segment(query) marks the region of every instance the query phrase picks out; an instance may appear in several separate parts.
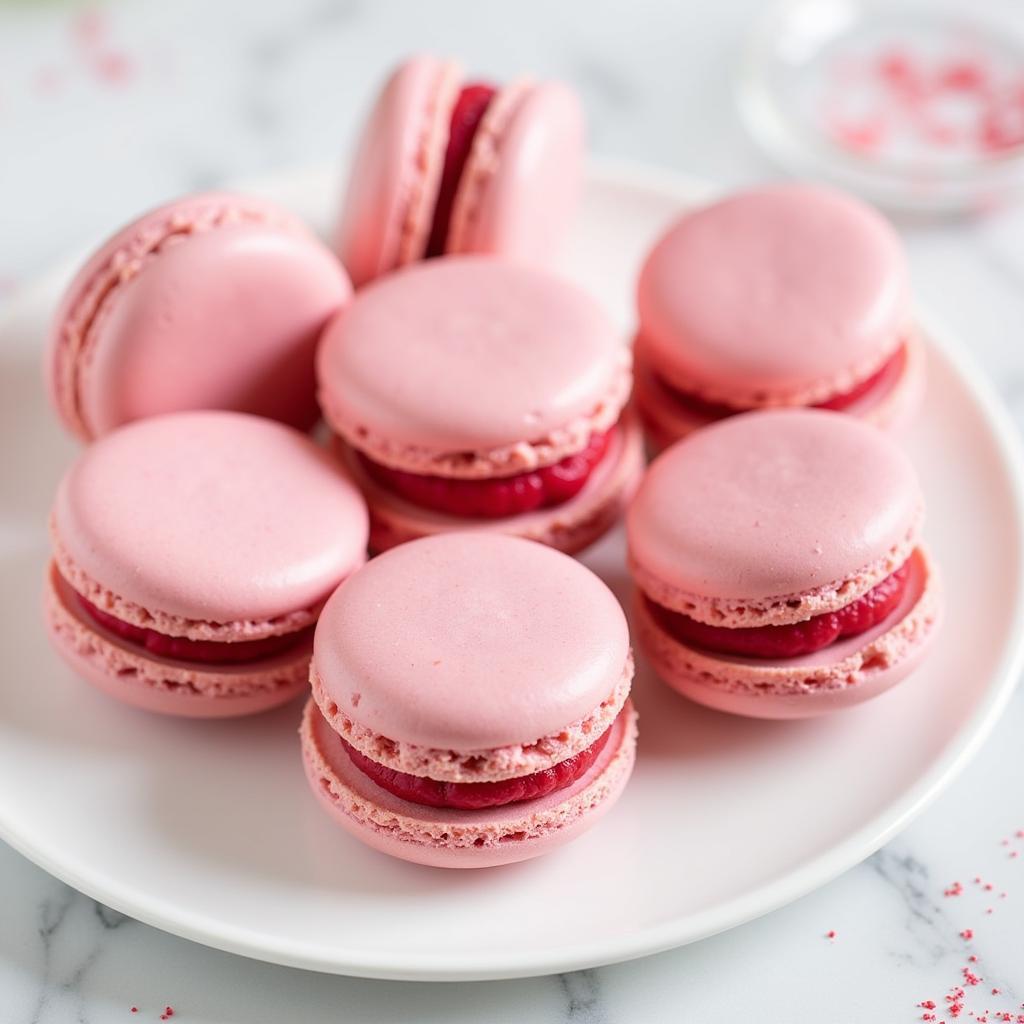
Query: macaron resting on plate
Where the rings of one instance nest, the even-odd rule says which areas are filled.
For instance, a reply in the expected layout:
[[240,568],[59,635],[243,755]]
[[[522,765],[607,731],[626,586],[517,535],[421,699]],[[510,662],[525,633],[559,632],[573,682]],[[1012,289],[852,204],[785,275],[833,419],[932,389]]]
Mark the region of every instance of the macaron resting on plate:
[[593,825],[617,800],[633,768],[636,733],[635,715],[628,698],[634,669],[625,617],[614,595],[598,577],[566,555],[521,539],[489,534],[450,534],[405,544],[371,561],[331,596],[317,625],[311,674],[313,692],[300,729],[305,769],[314,794],[341,825],[370,846],[402,859],[441,867],[484,867],[524,860],[555,849]]
[[402,63],[387,80],[365,124],[351,170],[345,199],[335,236],[335,247],[357,286],[414,260],[446,253],[490,253],[546,264],[557,253],[572,216],[581,187],[584,126],[580,104],[573,91],[561,83],[520,80],[501,87],[485,83],[466,83],[459,63],[420,54]]
[[371,509],[371,547],[378,551],[420,536],[467,529],[512,533],[574,553],[595,540],[618,519],[642,472],[641,430],[625,408],[631,386],[630,349],[601,308],[579,287],[543,271],[485,257],[448,257],[411,266],[359,292],[350,307],[326,328],[318,357],[319,394],[325,417],[338,436],[340,451],[366,494]]
[[83,441],[90,441],[125,423],[149,416],[191,409],[226,409],[262,415],[308,430],[317,420],[313,363],[316,342],[323,325],[350,297],[351,285],[341,264],[297,217],[270,202],[230,193],[211,193],[184,198],[154,210],[117,232],[85,263],[64,294],[53,322],[45,367],[49,396],[65,427]]
[[662,447],[702,426],[738,412],[758,408],[808,406],[842,411],[887,428],[903,426],[916,408],[923,388],[923,350],[911,316],[907,268],[900,240],[890,224],[871,207],[834,189],[802,184],[780,184],[738,193],[683,214],[662,236],[645,261],[638,284],[637,401],[654,444]]
[[106,436],[84,452],[62,479],[50,517],[53,553],[45,594],[45,617],[54,648],[78,674],[109,695],[146,710],[196,717],[224,717],[277,707],[306,688],[314,624],[321,607],[336,585],[364,562],[368,524],[362,497],[330,456],[293,428],[247,415],[216,411],[180,413],[138,421]]
[[910,460],[877,429],[832,411],[787,410],[744,414],[716,424],[671,447],[654,461],[628,514],[629,563],[637,587],[634,622],[640,644],[660,677],[691,699],[721,710],[764,718],[808,717],[859,703],[892,688],[921,663],[939,622],[941,605],[934,565],[921,541],[923,501]]

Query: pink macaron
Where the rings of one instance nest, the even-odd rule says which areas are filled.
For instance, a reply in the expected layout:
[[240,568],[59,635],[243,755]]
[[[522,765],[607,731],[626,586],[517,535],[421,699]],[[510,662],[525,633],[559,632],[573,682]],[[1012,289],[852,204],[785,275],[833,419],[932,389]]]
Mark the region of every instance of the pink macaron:
[[213,193],[180,199],[150,212],[118,232],[90,258],[74,278],[59,305],[50,336],[45,371],[50,398],[66,428],[83,441],[92,440],[125,423],[153,415],[192,409],[227,409],[263,415],[306,430],[317,420],[313,363],[317,338],[325,322],[350,299],[351,285],[338,260],[297,218],[269,202],[230,193]]
[[923,351],[912,321],[907,268],[900,240],[889,223],[871,207],[838,191],[818,186],[785,184],[757,188],[690,211],[672,225],[652,249],[642,269],[638,289],[639,330],[636,345],[638,404],[655,446],[664,446],[700,427],[737,412],[766,407],[820,407],[845,412],[884,427],[899,426],[913,413],[923,388]]
[[611,591],[588,569],[560,552],[517,538],[484,534],[451,534],[406,544],[375,559],[348,580],[330,598],[317,625],[310,674],[313,691],[300,730],[305,769],[315,797],[342,826],[371,847],[403,859],[433,866],[467,868],[504,864],[540,855],[580,835],[611,808],[626,784],[635,761],[636,717],[629,699],[633,668],[626,618]]
[[465,81],[460,64],[420,54],[404,62],[390,76],[371,111],[354,158],[344,205],[335,234],[335,247],[357,286],[410,262],[446,253],[492,253],[528,261],[549,262],[558,250],[574,210],[581,185],[584,128],[582,111],[574,93],[561,83],[520,80],[503,87]]
[[236,413],[214,411],[177,413],[140,421],[110,433],[85,451],[63,477],[50,517],[54,557],[47,576],[45,615],[54,648],[80,676],[113,697],[145,710],[195,717],[223,717],[260,711],[279,705],[306,689],[314,623],[328,595],[364,561],[369,521],[361,496],[333,458],[300,433],[276,422]]
[[469,529],[516,534],[574,553],[596,539],[618,519],[643,472],[640,427],[624,409],[631,387],[630,349],[602,309],[580,288],[547,272],[487,257],[447,257],[411,266],[358,292],[352,304],[325,330],[318,357],[319,394],[325,417],[339,438],[339,449],[367,497],[371,512],[371,547],[378,551],[424,535]]
[[672,446],[653,462],[627,517],[629,563],[637,588],[634,623],[641,646],[661,678],[690,699],[720,710],[762,718],[805,718],[860,703],[899,683],[922,662],[939,620],[941,605],[934,566],[921,542],[923,499],[911,462],[880,431],[853,418],[818,410],[782,410],[751,413],[724,420]]

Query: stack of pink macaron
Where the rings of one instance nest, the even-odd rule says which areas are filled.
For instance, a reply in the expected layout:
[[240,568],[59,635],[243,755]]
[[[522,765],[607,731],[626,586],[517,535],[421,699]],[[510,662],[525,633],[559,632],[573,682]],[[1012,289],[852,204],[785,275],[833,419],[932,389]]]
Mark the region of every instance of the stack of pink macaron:
[[[466,83],[457,63],[419,55],[389,77],[363,129],[331,247],[274,203],[226,192],[188,197],[153,210],[117,233],[85,263],[58,306],[45,365],[50,398],[64,426],[87,445],[60,482],[51,513],[44,616],[55,649],[76,673],[107,695],[146,711],[197,718],[247,715],[308,696],[299,732],[303,765],[316,799],[349,832],[372,847],[410,861],[445,867],[485,867],[535,857],[576,837],[614,806],[633,769],[637,739],[629,624],[612,591],[573,556],[626,519],[636,640],[656,673],[685,696],[721,711],[762,718],[803,717],[843,708],[883,693],[921,665],[942,613],[936,568],[921,538],[925,502],[908,458],[880,428],[900,427],[922,393],[922,361],[899,240],[880,215],[847,195],[808,185],[766,186],[685,211],[654,246],[640,271],[635,345],[589,293],[544,266],[567,231],[582,179],[583,119],[573,92],[559,83]],[[661,453],[645,476],[645,444]]]

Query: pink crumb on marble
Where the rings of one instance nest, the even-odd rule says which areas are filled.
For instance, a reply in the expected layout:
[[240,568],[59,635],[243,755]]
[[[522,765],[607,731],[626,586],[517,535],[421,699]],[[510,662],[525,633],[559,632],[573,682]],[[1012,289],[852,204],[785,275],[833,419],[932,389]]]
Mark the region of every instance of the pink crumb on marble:
[[71,23],[71,32],[73,40],[80,48],[87,49],[96,47],[107,33],[108,23],[107,16],[101,8],[90,5],[76,14]]
[[128,82],[134,75],[136,68],[134,61],[125,53],[115,50],[108,50],[97,54],[93,62],[93,70],[98,78],[111,85],[122,85]]

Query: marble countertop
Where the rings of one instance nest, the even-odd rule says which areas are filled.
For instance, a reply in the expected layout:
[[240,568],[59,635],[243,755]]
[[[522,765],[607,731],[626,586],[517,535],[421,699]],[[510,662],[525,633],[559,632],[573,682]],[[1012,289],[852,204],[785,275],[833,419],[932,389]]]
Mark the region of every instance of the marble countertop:
[[[736,48],[758,0],[719,0],[717,4],[549,2],[522,0],[497,24],[495,5],[407,0],[219,0],[141,0],[97,6],[53,2],[0,4],[0,302],[67,250],[78,248],[161,198],[335,155],[345,146],[382,71],[398,56],[418,47],[459,54],[501,77],[526,68],[572,80],[585,96],[595,152],[658,163],[731,186],[776,173],[747,140],[732,107],[731,84]],[[1024,1020],[1024,855],[1024,837],[1023,695],[1018,694],[983,752],[948,791],[903,834],[858,868],[786,909],[700,944],[636,962],[558,977],[477,984],[383,983],[308,974],[212,951],[131,921],[62,885],[0,843],[0,1020],[5,1024],[107,1024],[172,1016],[183,1024],[278,1024],[282,1021],[561,1022],[604,1024],[693,1021],[837,1022],[953,1020],[946,994],[963,986],[961,1021]],[[1024,426],[1024,212],[1006,208],[974,221],[903,224],[918,296],[970,344]],[[973,930],[971,962],[962,931]]]

